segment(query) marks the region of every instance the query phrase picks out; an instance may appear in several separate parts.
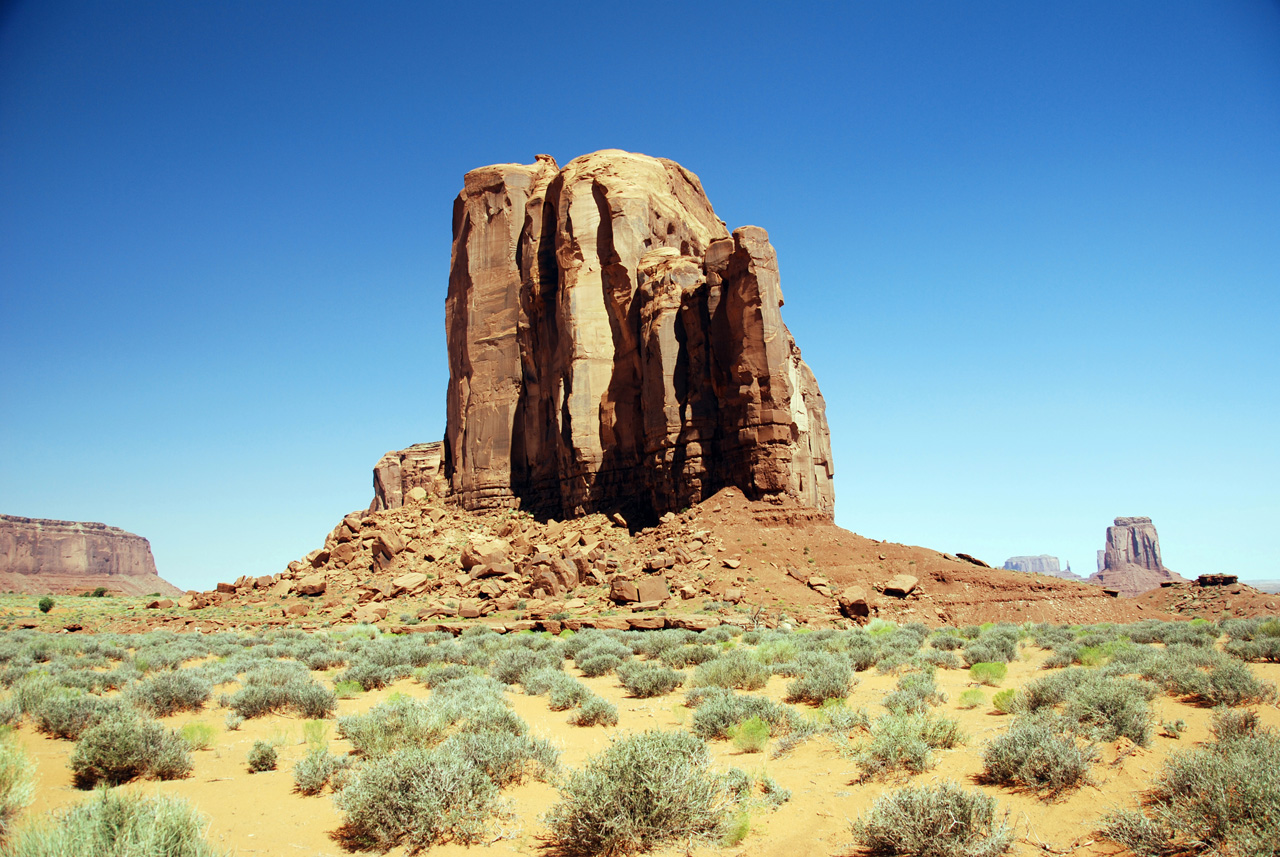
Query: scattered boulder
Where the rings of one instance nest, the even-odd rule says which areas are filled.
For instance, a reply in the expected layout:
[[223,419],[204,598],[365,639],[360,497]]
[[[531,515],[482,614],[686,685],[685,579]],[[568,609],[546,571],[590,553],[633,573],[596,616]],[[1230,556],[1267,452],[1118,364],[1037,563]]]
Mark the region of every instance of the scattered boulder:
[[296,582],[293,588],[296,594],[306,596],[317,596],[325,593],[327,586],[327,581],[325,575],[320,573],[307,576]]
[[837,599],[841,613],[848,618],[858,620],[867,618],[870,614],[870,600],[866,591],[861,586],[850,586],[839,593]]
[[884,594],[892,597],[905,598],[917,589],[918,581],[916,577],[904,574],[899,574],[891,578],[884,586]]

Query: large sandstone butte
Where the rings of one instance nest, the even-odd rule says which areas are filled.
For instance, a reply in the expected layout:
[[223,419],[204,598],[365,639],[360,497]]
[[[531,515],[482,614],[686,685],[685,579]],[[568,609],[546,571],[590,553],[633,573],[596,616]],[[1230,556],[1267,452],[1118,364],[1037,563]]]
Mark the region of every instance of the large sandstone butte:
[[181,594],[179,589],[158,576],[149,542],[145,538],[102,523],[62,521],[0,515],[0,589],[23,593],[65,593],[91,590],[101,586],[110,591],[131,595],[144,595],[156,592],[168,595]]
[[781,317],[782,295],[775,252],[764,229],[745,225],[730,234],[713,210],[696,175],[672,161],[610,149],[576,158],[563,168],[542,154],[533,165],[501,164],[470,171],[454,206],[452,255],[446,310],[449,363],[444,470],[452,495],[468,510],[519,506],[542,516],[568,517],[615,509],[643,521],[695,504],[726,486],[736,486],[752,498],[786,497],[829,516],[834,504],[832,459],[823,395]]
[[1121,595],[1134,596],[1158,587],[1165,581],[1183,581],[1184,579],[1163,566],[1157,532],[1150,517],[1117,517],[1107,531],[1105,550],[1101,552],[1099,570],[1088,578],[1088,582],[1119,591]]

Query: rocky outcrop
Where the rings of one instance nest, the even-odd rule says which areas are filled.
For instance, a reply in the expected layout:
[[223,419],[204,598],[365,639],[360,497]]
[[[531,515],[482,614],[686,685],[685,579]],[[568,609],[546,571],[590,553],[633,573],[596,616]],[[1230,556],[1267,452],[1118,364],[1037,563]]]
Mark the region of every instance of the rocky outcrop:
[[575,159],[561,169],[546,155],[531,165],[501,164],[470,171],[454,207],[452,256],[446,312],[450,372],[444,464],[452,493],[467,510],[517,506],[553,518],[620,510],[632,521],[651,521],[667,511],[688,507],[726,486],[736,486],[753,498],[782,494],[830,515],[834,503],[830,444],[823,397],[780,315],[782,299],[776,255],[763,228],[743,227],[730,234],[715,214],[696,176],[672,161],[608,149]]
[[415,444],[402,450],[388,452],[375,465],[373,475],[374,497],[369,510],[374,511],[399,508],[404,505],[411,492],[419,492],[416,497],[419,501],[429,496],[442,496],[447,492],[448,484],[443,475],[443,442]]
[[0,515],[0,588],[21,593],[56,593],[79,592],[104,587],[109,591],[132,595],[143,595],[155,592],[175,596],[181,591],[158,576],[149,542],[143,537],[101,523],[62,521]]
[[1069,564],[1065,570],[1061,568],[1058,557],[1047,555],[1021,556],[1008,558],[1003,565],[1003,569],[1042,574],[1069,580],[1082,581],[1086,579],[1071,572]]
[[1107,531],[1107,539],[1099,571],[1089,577],[1088,582],[1119,591],[1124,596],[1135,596],[1160,586],[1162,582],[1185,580],[1163,566],[1157,532],[1149,517],[1117,517]]

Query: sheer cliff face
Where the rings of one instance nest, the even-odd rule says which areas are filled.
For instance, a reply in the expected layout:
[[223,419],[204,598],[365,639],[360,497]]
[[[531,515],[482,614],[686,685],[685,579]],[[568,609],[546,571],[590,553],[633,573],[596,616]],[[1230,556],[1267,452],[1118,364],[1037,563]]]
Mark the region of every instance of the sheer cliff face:
[[149,542],[145,538],[100,523],[59,521],[0,515],[0,585],[11,591],[33,593],[81,592],[103,586],[112,591],[135,595],[152,593],[178,594],[180,590],[158,577]]
[[469,172],[454,209],[454,241],[446,313],[450,366],[444,463],[452,491],[468,509],[515,505],[557,517],[618,508],[644,518],[689,505],[731,484],[754,496],[787,494],[826,512],[834,506],[830,444],[821,392],[782,320],[777,260],[765,230],[745,226],[730,235],[708,202],[697,177],[674,162],[609,149],[576,159],[562,169],[544,155],[533,165],[498,165]]
[[1107,528],[1106,547],[1101,554],[1100,569],[1087,580],[1119,590],[1122,595],[1133,596],[1157,587],[1164,581],[1184,579],[1163,567],[1157,531],[1149,517],[1116,517],[1113,526]]

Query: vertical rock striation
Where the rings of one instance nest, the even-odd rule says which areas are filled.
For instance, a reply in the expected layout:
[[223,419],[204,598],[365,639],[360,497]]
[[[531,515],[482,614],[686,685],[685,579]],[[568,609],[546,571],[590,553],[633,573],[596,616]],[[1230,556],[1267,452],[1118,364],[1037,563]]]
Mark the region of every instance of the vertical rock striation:
[[1123,596],[1135,596],[1159,586],[1163,581],[1184,580],[1163,566],[1157,532],[1150,517],[1117,517],[1107,530],[1106,547],[1101,553],[1100,569],[1088,578],[1088,582],[1118,590]]
[[730,233],[716,216],[696,176],[672,161],[607,149],[575,159],[562,169],[544,155],[532,165],[496,165],[468,172],[454,208],[453,245],[446,316],[450,369],[444,463],[452,494],[469,510],[514,505],[556,517],[619,509],[645,520],[696,502],[731,484],[753,497],[785,496],[830,514],[834,504],[830,442],[821,392],[780,316],[782,300],[776,255],[763,228],[745,226]]

